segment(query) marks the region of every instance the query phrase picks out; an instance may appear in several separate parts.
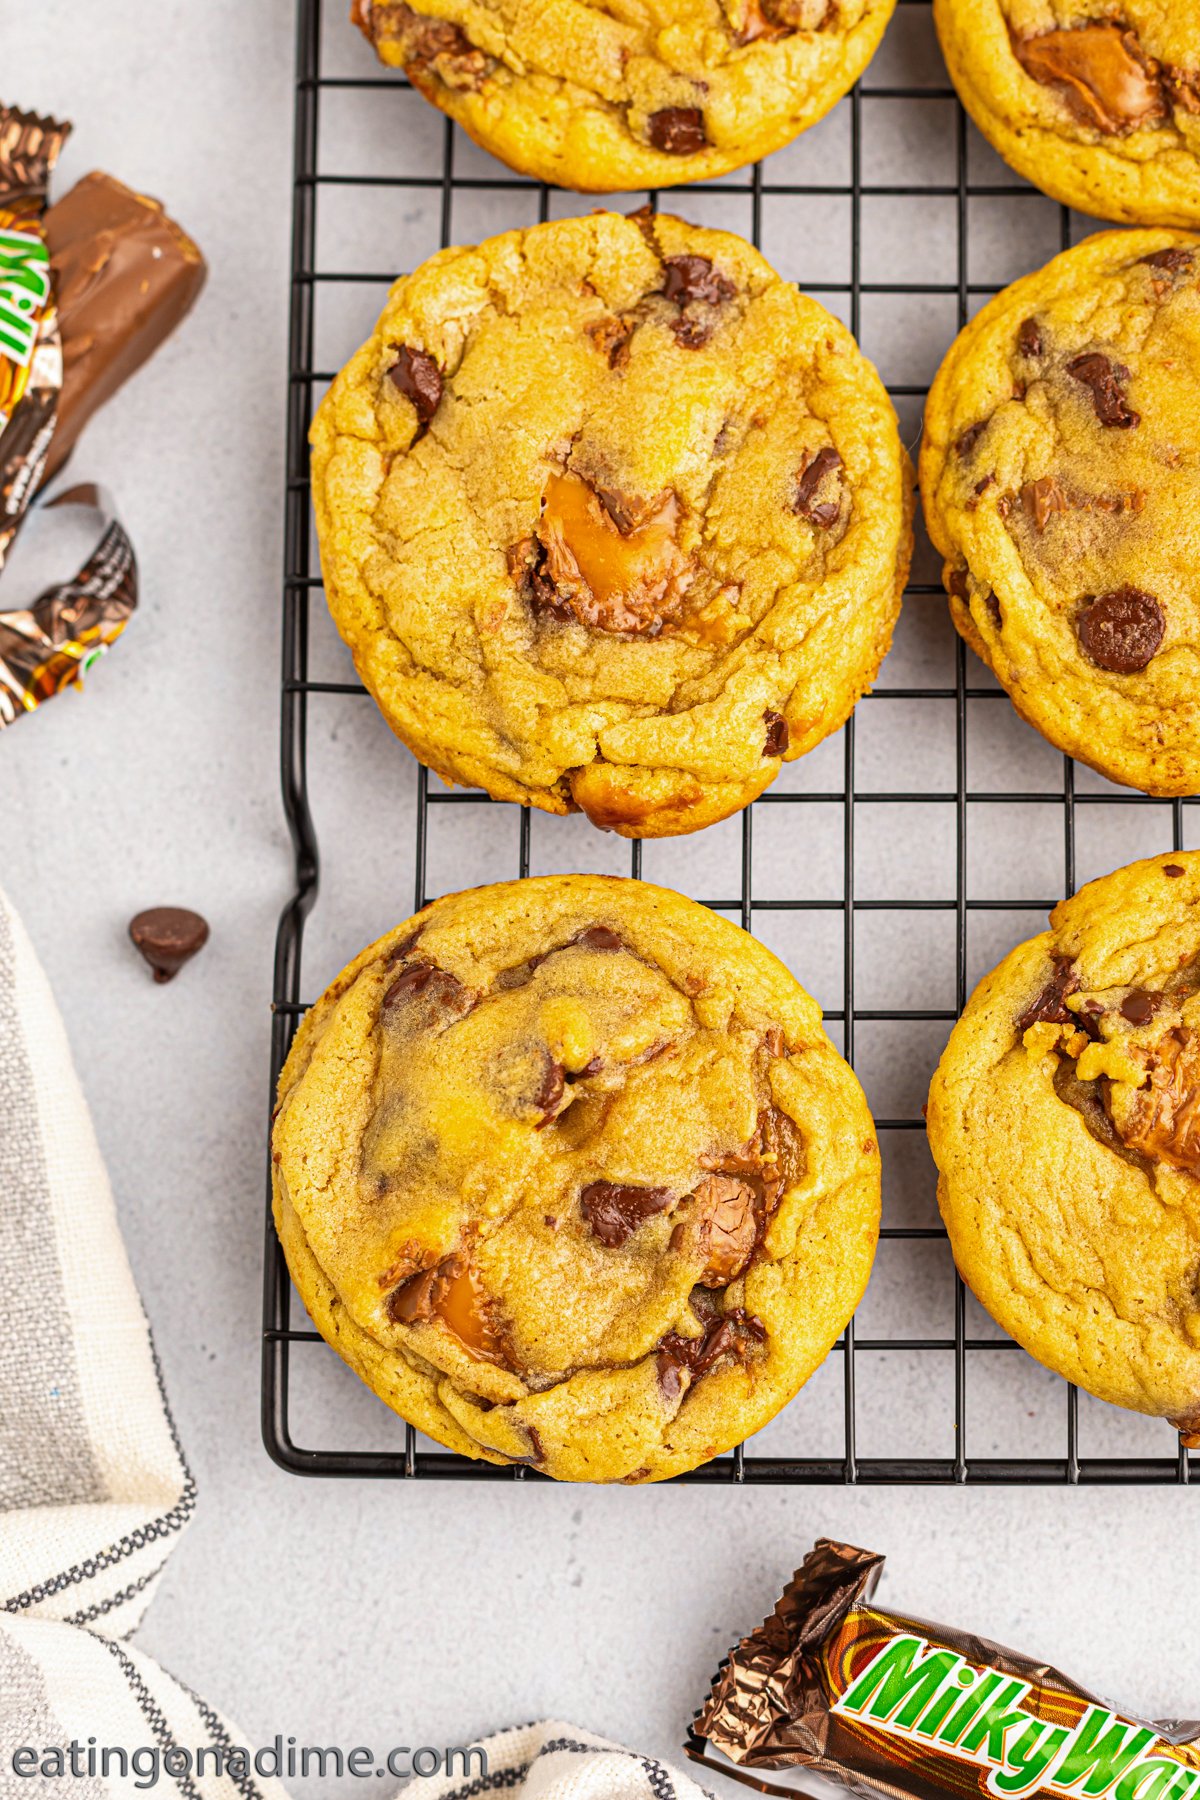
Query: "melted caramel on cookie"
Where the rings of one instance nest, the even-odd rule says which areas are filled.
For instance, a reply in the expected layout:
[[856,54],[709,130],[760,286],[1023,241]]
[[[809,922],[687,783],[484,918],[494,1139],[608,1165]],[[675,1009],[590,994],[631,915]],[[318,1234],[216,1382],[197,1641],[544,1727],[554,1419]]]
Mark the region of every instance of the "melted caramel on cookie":
[[691,566],[675,540],[681,511],[677,497],[668,491],[640,521],[622,532],[591,486],[571,473],[552,473],[548,481],[540,527],[551,581],[583,623],[614,633],[640,633],[658,628],[665,617],[676,611],[691,578]]

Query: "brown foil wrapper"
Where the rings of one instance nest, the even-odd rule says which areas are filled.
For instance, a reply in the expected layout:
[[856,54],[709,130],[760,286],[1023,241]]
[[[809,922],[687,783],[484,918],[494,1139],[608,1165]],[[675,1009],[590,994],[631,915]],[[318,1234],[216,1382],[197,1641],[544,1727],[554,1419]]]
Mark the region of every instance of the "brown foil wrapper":
[[122,632],[137,603],[137,567],[132,545],[103,489],[83,483],[48,501],[46,511],[69,504],[90,507],[101,513],[102,531],[94,549],[73,579],[45,589],[26,609],[0,612],[0,729],[12,723],[68,687],[80,685],[88,668]]
[[694,1722],[686,1753],[694,1760],[768,1794],[793,1796],[802,1790],[750,1774],[753,1769],[799,1769],[834,1780],[864,1800],[884,1795],[900,1800],[1015,1800],[1041,1793],[1091,1800],[1191,1800],[1200,1795],[1200,1721],[1142,1722],[1121,1714],[1052,1667],[960,1629],[926,1623],[870,1604],[885,1560],[881,1555],[822,1539],[790,1581],[771,1616],[729,1654]]
[[42,475],[55,423],[55,411],[62,380],[62,357],[44,224],[49,178],[71,126],[0,104],[0,568]]
[[66,461],[87,421],[149,358],[188,313],[204,284],[207,268],[199,248],[155,199],[133,191],[108,174],[93,170],[50,207],[45,222],[62,343],[63,373],[54,432],[43,478],[50,479]]

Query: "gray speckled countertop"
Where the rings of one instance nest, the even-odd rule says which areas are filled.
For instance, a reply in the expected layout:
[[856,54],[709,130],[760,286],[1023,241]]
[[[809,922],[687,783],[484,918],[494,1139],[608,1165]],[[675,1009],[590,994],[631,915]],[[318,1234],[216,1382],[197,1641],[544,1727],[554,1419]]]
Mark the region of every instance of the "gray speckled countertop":
[[[80,0],[48,0],[5,21],[5,97],[75,118],[60,183],[99,165],[163,197],[207,250],[212,277],[195,315],[152,365],[90,428],[74,470],[112,485],[139,549],[144,587],[140,616],[79,699],[68,695],[0,739],[1,879],[29,927],[65,1014],[201,1500],[138,1641],[235,1718],[250,1743],[293,1732],[302,1742],[447,1743],[549,1711],[668,1757],[729,1638],[758,1620],[815,1534],[834,1533],[891,1553],[886,1592],[918,1612],[960,1620],[1046,1656],[1133,1707],[1168,1714],[1200,1711],[1196,1640],[1200,1585],[1195,1496],[1181,1491],[575,1489],[464,1484],[415,1487],[297,1481],[268,1462],[258,1437],[260,1261],[271,943],[291,869],[276,780],[282,450],[290,161],[292,24],[289,0],[108,0],[101,18]],[[327,811],[335,852],[312,932],[315,981],[409,907],[411,767],[369,711],[313,723],[324,764],[317,799],[394,784],[396,839],[356,861],[351,826]],[[153,986],[124,939],[131,913],[166,901],[198,906],[213,923],[211,946],[170,988]],[[511,815],[491,812],[430,877],[440,887],[490,873],[494,834],[513,835]],[[899,640],[903,658],[945,654],[941,610],[928,609]],[[1001,757],[1036,766],[1041,744],[997,715]],[[326,1400],[358,1419],[365,1403],[330,1357]],[[389,213],[358,228],[421,237],[424,221]],[[1022,234],[1013,271],[1057,247]],[[1098,867],[1139,849],[1131,838],[1094,848]],[[944,346],[947,331],[925,311],[913,326]],[[439,142],[423,114],[412,114],[412,142]],[[347,350],[369,315],[334,324]],[[926,1374],[912,1370],[907,1401],[919,1414]],[[999,219],[989,240],[1001,258],[1012,231]],[[935,241],[943,225],[931,206],[923,226]],[[365,114],[347,128],[379,141]]]

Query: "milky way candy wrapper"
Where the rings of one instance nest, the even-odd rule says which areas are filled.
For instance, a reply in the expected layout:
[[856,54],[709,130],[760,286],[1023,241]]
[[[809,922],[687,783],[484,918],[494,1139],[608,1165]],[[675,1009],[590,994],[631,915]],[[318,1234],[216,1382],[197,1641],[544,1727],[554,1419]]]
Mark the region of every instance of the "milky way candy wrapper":
[[41,476],[48,454],[62,382],[62,354],[44,222],[50,175],[70,128],[51,119],[0,104],[0,567]]
[[688,1756],[768,1794],[794,1796],[803,1789],[764,1779],[751,1771],[786,1769],[826,1777],[865,1800],[1017,1800],[1033,1795],[1068,1796],[1075,1800],[1200,1800],[1200,1721],[1143,1722],[1121,1713],[1053,1668],[958,1628],[934,1625],[871,1605],[884,1557],[822,1539],[789,1583],[771,1616],[729,1654],[693,1724]]
[[87,670],[122,632],[137,603],[138,577],[134,549],[105,491],[94,484],[80,484],[55,497],[38,514],[66,506],[84,507],[99,515],[99,538],[75,577],[45,588],[27,607],[0,612],[0,729],[14,722],[66,688],[80,685]]

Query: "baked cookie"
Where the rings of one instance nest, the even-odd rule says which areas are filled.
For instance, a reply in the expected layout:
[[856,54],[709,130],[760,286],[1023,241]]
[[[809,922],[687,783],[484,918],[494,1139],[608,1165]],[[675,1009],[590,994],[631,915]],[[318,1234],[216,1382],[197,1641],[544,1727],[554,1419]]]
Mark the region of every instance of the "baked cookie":
[[387,1405],[450,1449],[495,1463],[528,1463],[562,1480],[648,1482],[691,1468],[757,1431],[790,1399],[831,1349],[866,1286],[878,1230],[881,1179],[873,1126],[859,1083],[823,1034],[818,1008],[770,952],[725,919],[664,889],[613,877],[555,876],[485,887],[439,900],[361,953],[304,1019],[282,1074],[272,1143],[276,1221],[294,1280],[320,1332]]
[[929,393],[921,458],[922,495],[931,538],[946,559],[944,575],[956,627],[1004,684],[1020,713],[1058,747],[1112,779],[1161,796],[1200,792],[1200,332],[1200,237],[1162,231],[1105,233],[1091,238],[1001,293],[959,334]]
[[927,1132],[940,1173],[938,1196],[958,1270],[982,1304],[1031,1356],[1106,1401],[1173,1420],[1185,1434],[1200,1430],[1200,852],[1149,858],[1093,882],[1053,909],[1049,930],[1019,946],[978,986],[953,1032],[930,1089]]
[[661,216],[601,213],[507,233],[472,249],[448,249],[397,284],[373,336],[336,379],[312,426],[313,491],[328,601],[365,681],[398,736],[443,778],[559,814],[582,808],[597,824],[636,837],[690,832],[745,806],[794,758],[840,727],[874,676],[889,642],[911,550],[910,476],[887,393],[843,326],[775,273],[744,240]]
[[1056,199],[1079,210],[1128,224],[1200,227],[1200,0],[1009,0],[934,0],[934,17],[949,70],[966,110],[995,149],[1018,173]]
[[354,0],[352,16],[385,63],[403,68],[414,86],[508,166],[543,181],[587,192],[620,192],[709,179],[762,158],[823,117],[857,80],[877,48],[897,0],[653,0],[647,5],[611,7],[594,0],[557,0],[550,7],[525,0],[426,0],[420,11],[385,0]]

